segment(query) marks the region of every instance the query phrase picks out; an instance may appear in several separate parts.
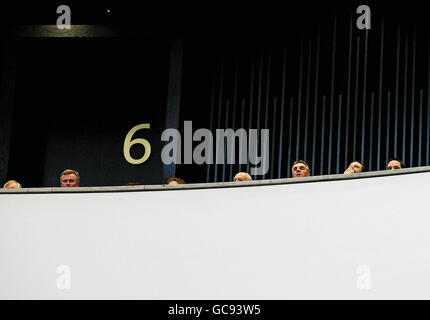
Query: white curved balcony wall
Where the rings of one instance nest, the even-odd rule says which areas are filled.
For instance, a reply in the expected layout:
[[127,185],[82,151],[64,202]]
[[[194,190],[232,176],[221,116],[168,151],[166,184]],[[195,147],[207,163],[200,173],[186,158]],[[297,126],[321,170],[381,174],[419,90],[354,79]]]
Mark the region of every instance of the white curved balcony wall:
[[270,180],[238,184],[230,183],[169,186],[150,186],[83,188],[68,191],[58,188],[0,190],[0,299],[394,299],[430,299],[430,213],[429,209],[430,167],[419,168],[346,175],[325,176],[299,179]]

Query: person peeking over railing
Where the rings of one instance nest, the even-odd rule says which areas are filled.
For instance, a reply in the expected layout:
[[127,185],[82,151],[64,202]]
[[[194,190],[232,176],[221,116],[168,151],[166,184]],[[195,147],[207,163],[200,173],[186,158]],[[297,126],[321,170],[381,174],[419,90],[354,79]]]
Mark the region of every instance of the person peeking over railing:
[[248,173],[244,172],[240,172],[236,174],[233,179],[234,182],[247,181],[251,181],[252,179],[252,178]]
[[60,178],[61,187],[79,187],[80,181],[80,177],[79,172],[76,171],[71,169],[66,169],[68,170],[65,170],[61,173]]
[[12,189],[13,188],[22,188],[21,184],[14,180],[10,180],[6,182],[3,187],[4,188]]
[[404,162],[397,158],[392,158],[388,161],[386,170],[394,170],[406,168],[406,164]]
[[294,162],[292,166],[292,174],[293,178],[302,177],[306,177],[311,175],[310,172],[309,166],[308,165],[305,161],[301,160],[297,160],[299,161]]
[[181,184],[185,184],[185,181],[182,179],[177,177],[173,177],[168,180],[168,185]]
[[366,169],[366,167],[361,162],[357,161],[353,161],[345,171],[344,174],[348,174],[364,172]]

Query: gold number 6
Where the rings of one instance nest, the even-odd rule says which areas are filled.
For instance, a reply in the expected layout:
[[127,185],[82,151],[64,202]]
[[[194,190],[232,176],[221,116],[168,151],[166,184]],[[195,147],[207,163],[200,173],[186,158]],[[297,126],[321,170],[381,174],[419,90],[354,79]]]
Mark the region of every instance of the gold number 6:
[[[124,141],[123,152],[126,161],[130,163],[135,165],[144,163],[149,157],[151,153],[151,146],[147,139],[140,138],[131,140],[132,136],[139,130],[144,129],[150,129],[150,123],[140,124],[135,126],[128,132]],[[142,158],[138,159],[131,158],[130,151],[131,147],[136,144],[141,144],[145,147],[145,152]]]

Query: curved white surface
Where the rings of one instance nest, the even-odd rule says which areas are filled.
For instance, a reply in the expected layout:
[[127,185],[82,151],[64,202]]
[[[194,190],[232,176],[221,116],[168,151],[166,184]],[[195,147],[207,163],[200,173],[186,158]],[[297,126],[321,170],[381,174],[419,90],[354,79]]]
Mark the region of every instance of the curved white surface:
[[181,189],[166,191],[39,193],[0,193],[0,299],[430,299],[430,213],[428,209],[430,171],[414,172],[406,168],[406,174],[379,174],[359,179],[350,178],[335,180],[225,188]]

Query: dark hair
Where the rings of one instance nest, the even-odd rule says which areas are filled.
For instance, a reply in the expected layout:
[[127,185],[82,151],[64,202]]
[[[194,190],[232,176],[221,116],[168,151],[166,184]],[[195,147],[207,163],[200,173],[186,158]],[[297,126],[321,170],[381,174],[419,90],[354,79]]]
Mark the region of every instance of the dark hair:
[[401,168],[405,168],[406,166],[406,164],[401,160],[397,158],[390,158],[387,163],[387,167],[388,165],[388,163],[392,161],[398,161],[400,163],[401,167]]

